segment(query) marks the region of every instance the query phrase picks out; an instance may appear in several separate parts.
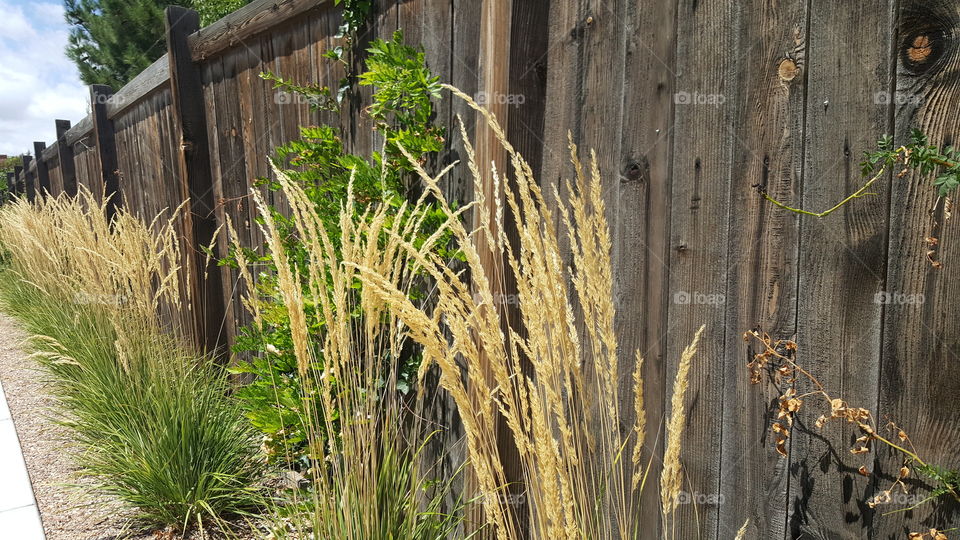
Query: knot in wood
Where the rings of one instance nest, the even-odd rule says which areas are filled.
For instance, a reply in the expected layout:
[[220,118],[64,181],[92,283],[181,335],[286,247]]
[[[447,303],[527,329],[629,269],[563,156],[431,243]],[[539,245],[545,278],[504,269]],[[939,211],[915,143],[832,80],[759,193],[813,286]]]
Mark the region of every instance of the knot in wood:
[[911,45],[907,48],[907,55],[911,62],[918,63],[926,62],[929,58],[933,51],[932,46],[932,42],[929,36],[922,35],[914,37]]
[[795,61],[789,58],[786,58],[781,61],[778,68],[778,75],[781,80],[787,82],[792,81],[797,76],[799,69]]

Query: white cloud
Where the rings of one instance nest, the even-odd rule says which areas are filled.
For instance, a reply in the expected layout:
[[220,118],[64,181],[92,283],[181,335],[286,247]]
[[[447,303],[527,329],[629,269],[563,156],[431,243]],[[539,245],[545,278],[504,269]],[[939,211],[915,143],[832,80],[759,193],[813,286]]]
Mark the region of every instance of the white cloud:
[[0,107],[0,154],[14,155],[33,151],[33,141],[44,141],[49,145],[55,138],[54,119],[67,119],[76,123],[87,114],[87,87],[81,83],[76,67],[64,54],[68,33],[61,4],[50,2],[27,3],[28,9],[10,0],[0,0]]

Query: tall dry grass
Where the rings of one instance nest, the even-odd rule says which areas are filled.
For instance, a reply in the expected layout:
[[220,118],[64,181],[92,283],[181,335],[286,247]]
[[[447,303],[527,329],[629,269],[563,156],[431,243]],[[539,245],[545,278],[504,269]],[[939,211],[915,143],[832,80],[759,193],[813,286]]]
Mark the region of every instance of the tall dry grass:
[[[401,488],[384,478],[396,455],[421,447],[425,432],[406,425],[411,420],[396,392],[397,366],[408,339],[422,347],[421,377],[434,370],[456,405],[464,427],[470,471],[480,491],[465,496],[483,506],[488,534],[501,539],[519,538],[522,525],[533,539],[637,538],[652,527],[639,521],[640,494],[653,478],[659,478],[662,519],[669,524],[681,489],[681,439],[686,416],[685,394],[702,327],[680,358],[665,435],[665,464],[646,462],[641,448],[648,426],[640,351],[634,369],[621,373],[615,324],[610,234],[603,203],[602,184],[595,156],[585,165],[571,141],[570,157],[575,177],[545,195],[525,160],[510,145],[495,118],[466,95],[447,87],[482,115],[509,156],[514,177],[492,168],[497,199],[486,201],[482,168],[461,124],[476,201],[456,209],[438,185],[451,166],[431,176],[412,155],[406,156],[425,186],[420,199],[393,213],[386,204],[357,217],[352,196],[342,203],[337,237],[332,239],[303,187],[279,171],[274,171],[289,201],[297,237],[307,253],[305,266],[296,263],[260,194],[253,192],[263,219],[265,237],[278,269],[279,290],[289,318],[300,375],[320,404],[305,410],[313,444],[314,519],[309,531],[318,537],[355,539],[380,538],[422,538],[423,516],[435,509],[436,498],[412,495],[429,475],[414,467]],[[500,423],[507,425],[519,454],[526,505],[517,505],[501,454]],[[452,236],[464,258],[454,265],[435,248],[446,235]],[[258,298],[242,259],[239,268],[255,293],[245,301],[256,319],[269,298]],[[424,239],[424,224],[436,204],[448,218]],[[411,294],[411,286],[426,276],[432,290],[428,300]],[[516,280],[516,292],[502,289],[501,278],[509,270]],[[478,227],[468,227],[464,218],[468,211],[476,212]],[[632,379],[633,392],[624,396],[620,381]],[[450,532],[448,520],[431,532]]]
[[0,289],[4,310],[18,317],[34,336],[30,343],[57,400],[57,409],[49,412],[71,430],[76,450],[70,457],[92,481],[84,496],[112,495],[124,503],[145,525],[183,530],[212,521],[224,527],[226,517],[247,513],[259,504],[259,466],[251,433],[238,406],[229,396],[225,373],[208,358],[193,351],[177,325],[162,322],[161,311],[181,309],[178,273],[181,258],[174,218],[147,224],[122,208],[109,222],[104,205],[83,188],[77,197],[39,198],[34,205],[22,199],[0,209],[0,236],[6,264]]
[[[528,523],[530,538],[637,538],[651,525],[639,523],[639,496],[656,468],[642,460],[642,451],[624,452],[629,446],[642,444],[647,425],[640,353],[633,373],[621,373],[615,331],[610,235],[602,197],[602,184],[595,156],[584,165],[574,144],[570,142],[570,159],[576,175],[562,186],[551,186],[546,197],[526,161],[511,147],[496,119],[462,92],[446,87],[482,115],[509,156],[514,177],[492,168],[495,190],[504,197],[485,201],[481,168],[461,122],[461,132],[475,185],[475,203],[456,212],[438,185],[450,168],[433,177],[408,155],[430,195],[450,218],[445,224],[464,254],[466,271],[456,271],[428,245],[418,245],[410,229],[391,230],[385,254],[392,260],[373,258],[361,250],[345,251],[343,268],[360,278],[372,298],[386,303],[425,352],[420,376],[436,365],[441,386],[453,397],[464,425],[470,469],[478,485],[490,532],[500,539],[515,538],[521,523]],[[665,523],[670,521],[681,486],[680,440],[685,418],[684,396],[702,327],[681,357],[666,432],[665,462],[660,470],[661,508]],[[507,425],[519,452],[527,505],[520,507],[510,495],[497,427],[500,417]],[[396,268],[417,268],[430,276],[437,292],[428,305],[413,301],[395,278]],[[634,411],[625,411],[619,383],[623,377],[632,377]],[[479,228],[469,230],[458,214],[472,207],[478,213]],[[516,295],[498,285],[507,267],[516,279]],[[508,221],[517,225],[507,233]]]
[[[342,204],[336,236],[332,238],[304,188],[278,169],[274,170],[289,203],[298,238],[309,262],[305,267],[295,263],[261,193],[252,192],[263,219],[263,233],[277,268],[277,280],[282,303],[289,316],[290,331],[305,403],[302,413],[309,432],[311,491],[305,495],[294,492],[293,506],[306,509],[287,521],[287,532],[299,537],[332,538],[351,540],[382,538],[437,540],[447,538],[459,523],[458,505],[445,509],[441,503],[449,493],[450,479],[438,479],[437,462],[422,451],[432,435],[422,416],[423,395],[403,396],[397,386],[409,334],[397,316],[371,288],[359,286],[359,274],[355,262],[377,275],[401,295],[410,296],[419,271],[408,263],[401,240],[421,229],[427,216],[422,202],[395,210],[386,205],[358,216],[352,193]],[[242,250],[238,250],[240,272],[253,294],[244,299],[258,328],[264,325],[260,306],[273,305],[274,298],[259,297]],[[436,235],[424,241],[423,248],[429,250],[440,239]],[[227,233],[236,237],[231,224]]]
[[[178,277],[183,258],[175,225],[179,212],[175,209],[167,220],[158,216],[148,225],[128,211],[119,211],[111,223],[105,217],[106,203],[82,186],[76,198],[63,196],[38,198],[35,203],[20,200],[4,206],[0,222],[0,239],[8,253],[11,271],[21,280],[34,286],[40,293],[69,305],[93,305],[109,317],[126,337],[153,332],[160,322],[157,316],[163,307],[181,311],[181,283]],[[167,328],[178,334],[183,328]]]

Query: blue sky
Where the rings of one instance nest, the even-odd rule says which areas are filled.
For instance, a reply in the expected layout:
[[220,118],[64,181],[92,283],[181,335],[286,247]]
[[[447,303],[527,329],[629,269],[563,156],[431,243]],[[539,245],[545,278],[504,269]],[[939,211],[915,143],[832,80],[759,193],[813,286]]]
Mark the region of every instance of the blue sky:
[[87,90],[81,82],[76,68],[64,53],[68,31],[63,15],[63,4],[57,1],[33,2],[18,0],[0,0],[0,154],[15,155],[32,151],[35,140],[51,144],[55,138],[54,120],[62,118],[76,123],[87,114]]

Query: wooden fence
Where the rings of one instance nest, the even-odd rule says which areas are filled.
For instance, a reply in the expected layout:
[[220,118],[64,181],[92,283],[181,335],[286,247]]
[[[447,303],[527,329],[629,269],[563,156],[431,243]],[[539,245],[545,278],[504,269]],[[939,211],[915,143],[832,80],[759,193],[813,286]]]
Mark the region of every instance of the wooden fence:
[[[380,3],[363,41],[403,28],[409,42],[423,45],[429,66],[445,80],[487,101],[544,183],[568,177],[566,136],[598,152],[614,245],[618,330],[625,367],[639,347],[646,359],[646,401],[655,418],[670,409],[667,393],[682,349],[701,323],[708,329],[692,377],[689,420],[683,443],[687,495],[676,516],[679,538],[731,538],[749,517],[747,538],[893,538],[955,520],[957,506],[928,506],[891,514],[924,492],[918,479],[896,505],[869,508],[864,500],[889,486],[902,462],[884,450],[856,456],[847,452],[856,430],[833,424],[819,432],[807,423],[794,430],[787,459],[776,455],[769,430],[777,394],[769,385],[751,386],[744,367],[754,351],[740,336],[757,325],[777,337],[796,337],[804,365],[852,405],[867,407],[905,427],[922,456],[942,465],[960,467],[960,339],[949,334],[960,317],[959,280],[952,277],[960,259],[957,219],[947,221],[927,177],[885,178],[871,195],[823,219],[800,217],[764,203],[754,186],[763,186],[774,196],[814,210],[825,209],[860,186],[859,159],[883,133],[904,141],[912,128],[921,128],[940,144],[954,141],[960,110],[960,6],[947,0],[776,1],[760,0],[414,0]],[[365,153],[378,146],[359,103],[346,104],[342,115],[310,112],[305,104],[287,100],[257,75],[266,69],[294,81],[335,84],[342,73],[320,55],[334,43],[340,14],[331,1],[259,1],[199,31],[195,14],[177,9],[168,11],[167,54],[116,94],[103,87],[91,88],[91,114],[75,125],[57,120],[57,140],[48,146],[37,142],[32,159],[9,179],[18,194],[73,192],[78,184],[117,192],[117,202],[149,217],[190,197],[191,209],[178,225],[195,258],[189,271],[200,300],[184,318],[206,346],[229,344],[246,317],[237,299],[235,271],[208,267],[197,250],[229,216],[245,245],[257,246],[261,240],[247,195],[253,178],[266,175],[272,148],[297,136],[298,126],[322,122],[341,125],[352,150]],[[463,115],[485,161],[502,160],[466,105],[444,97],[438,110],[441,122]],[[655,488],[643,514],[651,539],[660,533]],[[469,198],[465,171],[456,171],[446,187],[460,200]],[[654,429],[646,442],[655,464],[664,447]],[[944,267],[932,267],[924,237],[939,236],[933,255]],[[462,155],[455,139],[441,157],[448,162]]]

